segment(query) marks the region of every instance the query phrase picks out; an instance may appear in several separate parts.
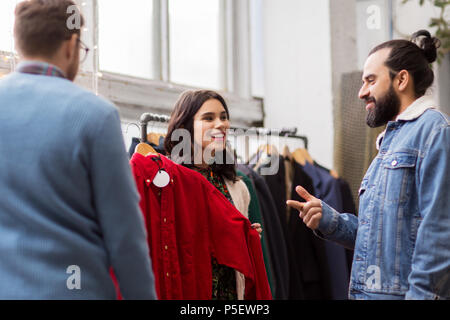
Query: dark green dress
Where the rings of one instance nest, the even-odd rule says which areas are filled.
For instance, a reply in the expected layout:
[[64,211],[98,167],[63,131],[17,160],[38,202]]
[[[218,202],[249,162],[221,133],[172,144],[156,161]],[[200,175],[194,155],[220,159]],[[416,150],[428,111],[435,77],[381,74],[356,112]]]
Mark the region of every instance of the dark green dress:
[[[222,265],[218,264],[217,260],[213,257],[212,262],[212,300],[237,300],[236,281],[235,269]],[[210,168],[202,169],[195,167],[194,170],[200,173],[211,183],[234,205],[230,194],[223,178],[213,172]]]
[[[248,217],[251,223],[260,223],[264,230],[264,227],[258,198],[252,182],[245,174],[238,170],[237,174],[242,180],[245,183],[250,194],[250,201],[248,211]],[[263,254],[264,262],[268,279],[269,285],[271,289],[271,292],[274,292],[273,283],[273,277],[270,259],[268,246],[266,242],[266,238],[263,233],[261,236],[261,242]]]

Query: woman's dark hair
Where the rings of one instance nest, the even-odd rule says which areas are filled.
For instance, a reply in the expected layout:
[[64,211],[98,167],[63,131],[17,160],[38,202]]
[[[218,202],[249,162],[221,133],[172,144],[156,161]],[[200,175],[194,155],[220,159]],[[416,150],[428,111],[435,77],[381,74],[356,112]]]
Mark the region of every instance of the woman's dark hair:
[[377,46],[368,54],[370,55],[384,48],[392,48],[390,54],[385,63],[390,70],[390,76],[393,80],[397,73],[403,70],[407,70],[412,75],[415,90],[416,98],[423,96],[429,87],[433,84],[434,78],[434,73],[430,64],[435,62],[437,57],[437,50],[440,45],[439,39],[432,37],[428,31],[424,30],[420,30],[412,35],[411,40],[394,40],[388,41]]
[[[175,130],[183,128],[189,132],[191,137],[191,146],[193,150],[194,136],[194,117],[205,102],[212,99],[218,100],[223,106],[226,112],[228,120],[230,117],[228,107],[223,97],[214,91],[206,90],[189,90],[182,93],[175,104],[168,127],[168,131],[165,139],[164,146],[167,155],[170,155],[175,146],[183,142],[176,141],[172,141],[172,136]],[[238,181],[236,170],[236,157],[232,156],[229,151],[225,147],[223,155],[224,164],[218,164],[214,163],[209,166],[213,172],[234,182]],[[192,154],[192,158],[187,161],[181,161],[181,164],[187,167],[194,167]],[[229,160],[231,156],[233,160],[231,165]]]

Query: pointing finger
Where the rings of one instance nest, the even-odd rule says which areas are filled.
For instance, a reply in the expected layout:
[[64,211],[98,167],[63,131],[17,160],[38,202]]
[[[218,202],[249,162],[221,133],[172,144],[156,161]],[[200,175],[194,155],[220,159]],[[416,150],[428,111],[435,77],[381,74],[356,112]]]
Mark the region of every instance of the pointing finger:
[[311,195],[308,191],[301,186],[297,186],[296,189],[297,194],[307,201],[312,201],[310,200],[317,199],[315,197]]
[[289,207],[299,210],[297,211],[302,211],[305,204],[305,203],[300,202],[291,200],[289,200],[286,202],[288,206],[291,206]]

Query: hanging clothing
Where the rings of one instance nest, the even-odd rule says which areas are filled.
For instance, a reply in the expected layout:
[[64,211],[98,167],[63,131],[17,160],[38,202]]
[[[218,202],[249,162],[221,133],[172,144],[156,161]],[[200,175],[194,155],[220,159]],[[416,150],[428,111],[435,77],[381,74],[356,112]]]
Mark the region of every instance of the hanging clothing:
[[[285,174],[286,172],[284,158],[278,155],[273,155],[270,157],[277,157],[279,168],[274,175],[265,175],[264,178],[268,185],[276,204],[278,214],[282,223],[287,240],[290,278],[289,299],[329,299],[328,280],[329,278],[326,269],[327,261],[324,255],[324,247],[321,240],[317,241],[317,237],[315,237],[311,230],[307,228],[299,217],[297,210],[291,210],[289,217],[286,212],[286,181]],[[301,185],[312,194],[314,194],[314,190],[311,179],[306,175],[297,163],[293,162],[294,171],[293,186]],[[291,198],[294,200],[299,200],[296,191],[291,189]],[[267,165],[263,164],[259,170],[262,170]]]
[[279,161],[279,167],[275,174],[271,175],[262,175],[269,189],[275,205],[275,210],[272,214],[278,215],[282,230],[282,232],[286,239],[286,246],[288,261],[289,284],[288,289],[288,299],[304,299],[302,282],[299,274],[300,272],[294,252],[293,245],[289,231],[286,212],[286,197],[284,161],[277,155],[267,155],[264,153],[258,154],[258,158],[266,160],[261,162],[256,172],[261,173],[262,169],[266,168],[272,161],[271,157],[277,157],[276,161]]
[[[134,154],[130,162],[141,198],[140,206],[145,219],[157,291],[159,299],[196,300],[212,299],[212,275],[211,258],[216,258],[218,263],[237,270],[245,276],[245,299],[272,299],[264,266],[260,240],[258,232],[252,229],[249,220],[236,210],[229,200],[199,173],[175,163],[162,155],[145,157],[139,154]],[[152,182],[161,167],[170,175],[170,182],[165,188],[158,188]]]
[[255,186],[255,190],[260,204],[262,217],[264,222],[264,235],[266,236],[274,279],[274,289],[273,294],[276,299],[284,300],[289,298],[289,289],[290,281],[289,262],[287,244],[283,227],[281,222],[270,190],[265,180],[260,175],[247,165],[239,164],[237,169],[251,178]]
[[240,179],[234,182],[225,178],[224,179],[225,183],[229,192],[233,203],[238,210],[244,216],[248,219],[249,217],[250,193],[245,183]]
[[[321,190],[322,194],[316,196],[321,199],[325,199],[331,203],[339,209],[339,212],[343,212],[356,215],[356,208],[351,190],[349,184],[344,179],[340,178],[336,179],[331,175],[330,170],[322,166],[315,161],[313,167],[309,164],[305,165],[304,168],[309,174],[312,177],[316,188],[316,182],[318,185],[316,190]],[[339,291],[334,292],[337,299],[348,299],[348,283],[350,276],[351,268],[353,260],[353,250],[340,246],[339,246],[332,242],[327,242],[327,245],[331,253],[335,252],[338,255],[332,258],[335,261],[339,261],[339,268],[333,270],[336,275],[341,274],[340,279],[336,287],[340,287]],[[347,261],[347,267],[342,267],[342,262],[343,258],[342,251],[342,247],[345,252],[345,257]],[[323,184],[328,185],[328,187],[322,187]],[[315,174],[317,170],[320,174]],[[341,275],[346,274],[345,277]],[[343,294],[347,294],[344,297]]]
[[[227,266],[218,264],[217,260],[213,256],[212,261],[212,278],[213,282],[212,287],[212,300],[237,300],[238,296],[242,300],[245,288],[245,279],[240,278],[240,277],[235,270]],[[217,189],[225,196],[230,203],[234,205],[233,200],[228,189],[227,185],[222,177],[214,173],[209,167],[204,169],[193,167],[192,169],[200,173]],[[244,283],[241,283],[243,279]]]
[[248,217],[251,223],[260,223],[264,233],[261,234],[261,242],[265,266],[271,292],[273,292],[273,284],[272,263],[270,260],[270,256],[268,247],[266,242],[266,238],[264,234],[265,227],[265,223],[262,218],[261,211],[258,198],[253,183],[250,178],[240,171],[237,171],[237,175],[240,177],[247,187],[248,191],[250,195],[250,202],[248,208]]
[[[210,169],[212,168],[201,169],[197,167],[193,167],[194,170],[201,173],[211,183],[236,207],[241,214],[247,218],[249,218],[250,194],[246,184],[241,179],[234,182],[228,179],[219,176]],[[237,297],[240,301],[244,299],[245,285],[245,278],[242,273],[236,271],[236,287]],[[264,247],[262,242],[263,256],[264,258]],[[266,260],[264,260],[264,261],[266,265]],[[227,274],[225,271],[221,271]]]
[[[224,178],[226,185],[232,199],[232,202],[238,210],[243,215],[248,219],[249,217],[250,193],[246,185],[242,180],[238,180],[234,182],[228,179]],[[243,274],[237,271],[236,272],[236,279],[238,298],[239,300],[243,300],[244,296],[245,286],[245,278]]]
[[[326,246],[325,242],[315,236],[312,230],[307,227],[299,216],[299,212],[291,207],[291,209],[288,223],[289,229],[290,242],[292,243],[295,261],[298,268],[302,285],[300,288],[304,299],[331,299],[331,282],[330,284],[331,275],[328,267],[333,264],[328,258],[326,252]],[[299,196],[295,190],[296,186],[301,185],[311,194],[315,194],[315,190],[313,182],[303,169],[301,165],[292,160],[291,164],[293,168],[294,174],[291,192],[291,199],[297,201],[304,202],[305,200]]]
[[[291,199],[291,195],[293,188],[294,170],[293,163],[290,158],[285,157],[284,159],[285,175],[286,195],[286,201]],[[287,219],[289,222],[290,218],[290,215],[291,211],[289,206],[286,206],[286,211]]]
[[[348,267],[347,254],[345,248],[335,243],[329,241],[325,241],[324,244],[328,261],[327,266],[329,270],[328,273],[330,277],[331,299],[338,300],[344,300],[348,299],[348,291],[350,271]],[[329,201],[326,203],[331,203],[340,210],[342,210],[342,196],[339,182],[331,176],[328,170],[316,164],[312,164],[307,161],[302,168],[312,180],[316,192],[315,197],[324,201]]]
[[[164,142],[164,137],[161,137],[159,141],[159,145],[154,144],[149,142],[145,142],[154,148],[154,150],[160,154],[161,154],[165,155]],[[140,139],[135,137],[133,137],[128,152],[130,160],[135,152],[136,146],[140,143]]]
[[312,166],[310,163],[306,163],[304,167],[313,166],[315,170],[317,172],[317,176],[320,182],[320,188],[318,191],[325,201],[329,201],[326,203],[332,203],[338,210],[342,210],[343,204],[340,184],[336,178],[332,177],[329,170],[321,166],[315,162]]

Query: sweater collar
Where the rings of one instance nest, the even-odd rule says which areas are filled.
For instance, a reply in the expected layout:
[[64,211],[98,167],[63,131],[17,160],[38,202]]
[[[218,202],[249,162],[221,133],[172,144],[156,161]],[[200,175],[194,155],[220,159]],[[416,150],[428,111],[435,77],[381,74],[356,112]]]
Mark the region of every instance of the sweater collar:
[[21,73],[25,73],[38,75],[42,75],[62,78],[66,78],[65,74],[61,69],[54,65],[41,61],[23,61],[18,64],[17,71]]

